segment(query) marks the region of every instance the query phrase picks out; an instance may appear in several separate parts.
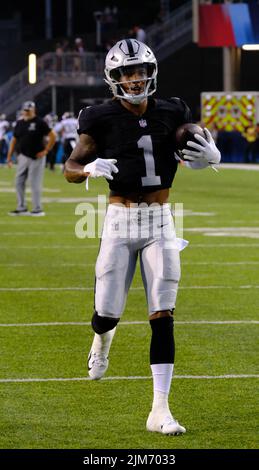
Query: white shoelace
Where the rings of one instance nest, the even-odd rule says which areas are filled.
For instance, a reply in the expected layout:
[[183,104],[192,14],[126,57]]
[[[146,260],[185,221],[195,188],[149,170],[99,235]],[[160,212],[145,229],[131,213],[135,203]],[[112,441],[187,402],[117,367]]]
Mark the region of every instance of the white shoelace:
[[99,366],[105,366],[106,364],[107,359],[103,354],[99,353],[91,353],[91,357],[90,360],[92,363],[92,365],[97,364]]

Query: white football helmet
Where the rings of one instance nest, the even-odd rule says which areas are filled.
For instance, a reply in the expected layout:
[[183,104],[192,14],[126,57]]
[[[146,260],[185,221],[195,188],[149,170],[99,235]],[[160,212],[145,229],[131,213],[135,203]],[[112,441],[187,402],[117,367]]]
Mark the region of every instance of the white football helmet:
[[[109,51],[106,57],[105,64],[105,70],[106,82],[110,87],[114,97],[124,99],[133,104],[138,104],[156,91],[157,67],[157,61],[151,49],[143,43],[135,39],[124,39],[117,42]],[[145,83],[144,91],[137,94],[125,92],[123,85],[133,85],[140,81]],[[133,80],[121,80],[121,77],[128,75],[133,75],[135,70],[137,70],[137,66],[141,66],[141,72],[143,77]]]

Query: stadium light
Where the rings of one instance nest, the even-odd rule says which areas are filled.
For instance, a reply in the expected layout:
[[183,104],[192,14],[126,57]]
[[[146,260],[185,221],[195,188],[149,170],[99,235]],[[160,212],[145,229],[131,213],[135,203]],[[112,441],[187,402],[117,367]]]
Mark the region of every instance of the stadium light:
[[259,44],[244,44],[243,46],[242,44],[242,49],[245,50],[252,51],[259,50]]
[[101,37],[101,30],[102,24],[101,26],[103,12],[99,11],[94,11],[93,15],[94,15],[96,23],[96,44],[97,46],[101,46],[102,42]]
[[36,54],[32,53],[30,53],[28,59],[28,80],[30,84],[35,84],[37,79],[36,68]]

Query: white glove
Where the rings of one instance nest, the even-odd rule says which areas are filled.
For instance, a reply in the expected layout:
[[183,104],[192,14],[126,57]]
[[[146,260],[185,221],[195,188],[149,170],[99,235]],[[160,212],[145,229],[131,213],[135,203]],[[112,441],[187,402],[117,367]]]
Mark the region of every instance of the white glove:
[[94,177],[92,178],[100,177],[104,177],[110,180],[113,180],[113,176],[111,175],[112,171],[114,173],[118,173],[118,168],[114,165],[118,162],[117,161],[116,159],[105,159],[97,158],[97,159],[90,163],[85,165],[84,168],[84,172],[89,173],[89,174],[87,178],[86,179],[86,190],[88,190],[88,178],[89,177]]
[[97,159],[90,163],[85,165],[84,168],[84,172],[85,172],[89,173],[88,177],[94,177],[92,178],[100,177],[104,177],[110,180],[113,180],[113,175],[112,177],[111,172],[118,173],[119,169],[114,164],[118,162],[117,161],[116,159],[105,159],[97,158]]
[[204,160],[210,164],[218,164],[221,159],[221,155],[215,144],[214,140],[211,134],[207,128],[203,128],[206,136],[206,139],[198,134],[194,134],[195,139],[201,143],[199,144],[192,141],[187,142],[188,147],[191,147],[196,150],[191,150],[188,148],[182,150],[182,154],[187,157],[188,161],[194,161],[198,159]]

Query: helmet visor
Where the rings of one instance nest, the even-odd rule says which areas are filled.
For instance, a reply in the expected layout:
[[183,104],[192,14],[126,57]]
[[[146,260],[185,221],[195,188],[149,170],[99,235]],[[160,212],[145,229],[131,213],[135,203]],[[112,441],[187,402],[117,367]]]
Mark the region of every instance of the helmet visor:
[[113,69],[110,73],[111,78],[116,82],[122,83],[126,82],[141,81],[145,81],[152,78],[155,69],[155,65],[150,63],[144,63],[142,64],[137,64],[126,66],[119,67],[115,69]]

